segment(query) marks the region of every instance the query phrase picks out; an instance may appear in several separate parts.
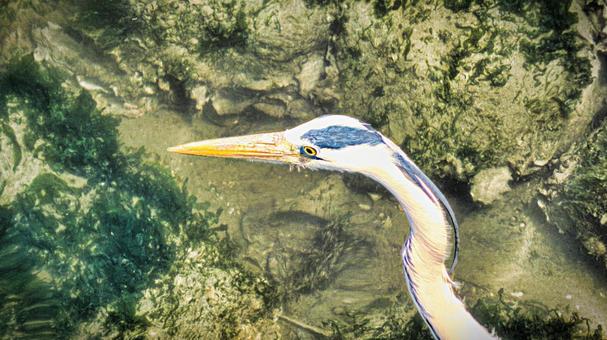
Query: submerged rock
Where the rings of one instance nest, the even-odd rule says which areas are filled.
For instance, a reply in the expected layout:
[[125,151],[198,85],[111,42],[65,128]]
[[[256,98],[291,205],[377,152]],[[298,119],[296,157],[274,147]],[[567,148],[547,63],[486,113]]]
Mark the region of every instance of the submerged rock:
[[[528,167],[534,159],[550,159],[560,145],[571,143],[571,139],[563,138],[569,125],[580,123],[572,117],[583,117],[589,122],[589,113],[575,111],[581,92],[590,82],[589,50],[574,34],[575,15],[569,12],[570,1],[560,3],[553,9],[543,2],[533,1],[510,6],[498,1],[487,3],[468,1],[460,5],[422,5],[396,4],[379,9],[370,3],[355,3],[344,12],[340,22],[343,33],[336,38],[337,61],[340,65],[340,86],[345,95],[339,106],[342,112],[353,112],[377,126],[399,143],[430,173],[466,181],[480,170],[509,162],[518,174],[528,174],[536,170]],[[554,20],[539,21],[529,19],[554,15]],[[552,53],[557,40],[562,53]]]
[[303,97],[307,97],[311,90],[312,90],[317,86],[320,79],[324,70],[325,59],[318,55],[312,55],[304,63],[301,67],[301,71],[296,77],[298,81],[299,85],[299,92]]
[[471,189],[470,193],[473,200],[476,202],[487,205],[500,198],[502,195],[510,190],[509,182],[512,180],[512,176],[508,167],[501,167],[499,168],[486,169],[479,172],[472,178],[471,185]]
[[[527,176],[540,170],[534,160],[549,160],[573,141],[578,127],[590,121],[592,115],[586,110],[577,110],[583,89],[591,82],[591,62],[596,60],[587,41],[582,38],[602,28],[585,19],[578,24],[576,18],[588,13],[593,18],[600,10],[568,0],[556,4],[534,1],[509,5],[501,1],[424,4],[369,2],[338,3],[290,0],[279,4],[257,1],[193,1],[165,0],[139,4],[123,0],[115,0],[104,4],[84,3],[69,8],[74,15],[39,34],[51,39],[37,47],[39,57],[63,62],[80,75],[100,79],[95,84],[104,89],[116,88],[119,99],[137,106],[133,111],[112,105],[114,98],[104,91],[94,94],[98,101],[120,114],[139,115],[155,110],[156,101],[138,102],[140,96],[155,97],[158,92],[162,101],[188,113],[206,111],[200,117],[245,116],[261,113],[273,119],[307,119],[322,113],[342,113],[356,116],[373,124],[403,147],[431,175],[467,182],[481,169],[508,164],[518,176]],[[112,81],[100,68],[86,67],[74,57],[76,42],[74,36],[106,54],[108,65],[121,71],[121,82]],[[70,27],[68,35],[62,33],[61,27]],[[577,35],[578,26],[586,35]]]
[[190,90],[190,97],[195,103],[195,109],[199,111],[203,111],[202,110],[207,102],[208,102],[210,98],[208,96],[207,91],[208,91],[206,86],[197,86]]

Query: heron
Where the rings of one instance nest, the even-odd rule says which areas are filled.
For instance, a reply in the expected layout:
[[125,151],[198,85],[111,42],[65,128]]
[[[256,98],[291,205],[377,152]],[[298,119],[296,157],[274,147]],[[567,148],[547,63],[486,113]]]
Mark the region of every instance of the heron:
[[[495,339],[496,337],[480,324],[466,309],[464,304],[454,292],[454,285],[449,273],[457,264],[459,238],[457,221],[454,212],[443,193],[397,145],[370,125],[352,117],[341,115],[324,115],[285,131],[197,141],[169,148],[168,151],[187,155],[234,158],[282,164],[303,168],[358,173],[371,178],[386,188],[397,200],[409,221],[410,231],[400,252],[406,286],[417,310],[435,339]],[[454,249],[451,270],[447,270],[445,262],[452,257],[451,248]]]

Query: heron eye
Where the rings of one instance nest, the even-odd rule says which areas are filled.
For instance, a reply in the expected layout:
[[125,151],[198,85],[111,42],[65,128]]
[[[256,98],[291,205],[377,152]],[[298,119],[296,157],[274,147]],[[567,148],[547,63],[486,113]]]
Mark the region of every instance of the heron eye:
[[303,146],[302,149],[303,153],[308,156],[312,156],[312,157],[317,155],[317,150],[314,148],[310,146]]

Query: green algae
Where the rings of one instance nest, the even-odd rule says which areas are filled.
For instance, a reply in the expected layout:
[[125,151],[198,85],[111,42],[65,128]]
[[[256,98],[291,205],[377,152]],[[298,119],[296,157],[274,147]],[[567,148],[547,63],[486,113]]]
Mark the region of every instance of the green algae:
[[481,298],[471,309],[473,314],[478,317],[481,322],[487,326],[495,329],[496,333],[505,339],[602,339],[603,335],[602,326],[590,327],[590,320],[580,316],[575,312],[570,312],[568,308],[560,310],[547,308],[539,304],[529,301],[507,301],[504,297],[503,290],[498,291],[497,298]]
[[140,21],[136,20],[135,13],[129,0],[110,0],[108,1],[77,1],[75,2],[79,9],[80,16],[78,21],[81,27],[91,30],[95,40],[101,49],[109,49],[117,46],[125,38],[141,29]]
[[[505,299],[502,288],[495,297],[484,297],[478,300],[470,309],[472,314],[483,324],[503,339],[602,339],[603,330],[601,325],[591,326],[589,320],[566,308],[560,310],[547,308],[537,303],[530,301],[513,301]],[[432,337],[420,316],[416,314],[411,316],[400,306],[392,306],[380,317],[370,318],[362,313],[347,312],[347,322],[334,320],[328,320],[324,324],[332,330],[331,339],[349,339],[353,338],[376,339],[405,339],[414,340],[428,339]]]
[[95,41],[99,48],[107,50],[116,47],[126,38],[143,35],[150,36],[157,45],[187,43],[189,50],[204,53],[215,48],[222,48],[246,45],[249,32],[247,17],[247,13],[243,2],[238,0],[222,1],[208,1],[203,4],[177,1],[163,1],[140,4],[127,0],[112,0],[103,2],[91,1],[81,1],[75,3],[78,8],[77,15],[72,19],[73,23]]
[[324,322],[324,326],[331,330],[330,339],[352,339],[356,338],[369,339],[405,339],[409,340],[426,339],[432,338],[432,334],[429,331],[421,318],[417,315],[412,315],[405,310],[402,306],[393,306],[378,318],[372,319],[361,313],[345,312],[346,321],[329,320]]
[[549,203],[545,211],[550,220],[561,230],[569,232],[580,239],[585,250],[595,259],[603,264],[603,268],[607,269],[607,252],[606,248],[607,240],[607,147],[607,126],[603,122],[600,127],[591,133],[588,139],[572,150],[570,156],[576,159],[576,164],[564,164],[571,169],[566,171],[570,174],[562,181],[547,186],[555,192],[548,194]]
[[[356,238],[346,230],[349,223],[349,215],[343,215],[327,221],[319,221],[319,227],[310,238],[310,247],[300,250],[282,249],[272,254],[273,259],[281,263],[280,270],[270,270],[266,264],[266,274],[273,284],[277,286],[277,293],[283,303],[298,299],[304,295],[310,294],[316,291],[326,289],[342,271],[344,258],[348,257],[353,249],[364,247],[365,241]],[[311,220],[315,217],[300,213],[299,218]],[[292,220],[294,214],[290,213]]]
[[28,108],[24,112],[28,121],[27,149],[32,150],[37,139],[43,138],[45,142],[38,151],[42,152],[46,158],[54,164],[79,174],[88,175],[102,173],[107,175],[112,172],[111,166],[118,149],[118,144],[115,131],[118,121],[113,117],[101,115],[90,95],[83,91],[72,95],[62,88],[62,73],[55,69],[42,69],[34,60],[32,55],[11,63],[0,78],[0,116],[6,117],[8,113],[6,103],[9,96],[18,96]]
[[312,242],[313,246],[310,251],[302,254],[303,263],[299,266],[302,269],[292,274],[291,280],[292,288],[288,289],[289,293],[300,294],[310,293],[318,289],[323,289],[339,271],[336,267],[344,253],[344,248],[347,246],[352,247],[356,246],[356,242],[348,242],[350,237],[346,234],[344,228],[348,223],[348,217],[343,217],[328,223],[314,235]]
[[[480,169],[510,163],[520,174],[526,174],[530,157],[548,158],[556,150],[545,147],[558,139],[580,98],[581,90],[591,82],[589,59],[580,54],[585,48],[573,31],[577,16],[569,11],[570,2],[559,2],[557,7],[548,2],[526,2],[521,8],[496,1],[445,1],[444,6],[393,2],[381,16],[372,20],[360,14],[348,13],[345,32],[335,39],[336,60],[340,68],[340,86],[346,95],[338,107],[338,112],[357,115],[377,126],[399,142],[429,173],[465,182]],[[563,69],[557,84],[545,77],[559,68]],[[525,150],[506,135],[518,135],[525,144]],[[536,87],[532,92],[520,93],[521,88]],[[525,73],[534,74],[535,84],[525,77]],[[431,7],[430,15],[423,13]],[[352,5],[356,9],[364,6]],[[539,90],[543,85],[546,91]]]
[[[247,316],[252,321],[268,312],[272,300],[263,288],[264,283],[252,284],[255,278],[240,269],[229,257],[228,246],[214,236],[212,229],[217,223],[219,214],[198,203],[173,177],[167,169],[149,160],[144,151],[122,151],[117,148],[116,118],[104,115],[97,109],[88,92],[73,89],[64,74],[35,62],[30,55],[13,62],[1,76],[0,107],[4,121],[16,110],[24,111],[28,128],[26,138],[30,140],[24,151],[52,165],[52,170],[42,170],[1,212],[0,240],[3,254],[0,269],[3,274],[0,301],[3,322],[0,327],[4,335],[63,337],[75,334],[101,335],[142,334],[150,322],[135,313],[144,291],[158,284],[157,278],[173,281],[170,270],[179,270],[184,247],[207,247],[216,259],[208,264],[212,273],[200,278],[203,284],[226,270],[243,279],[233,281],[231,293],[236,300],[240,291],[257,287],[251,292],[252,298],[258,299],[256,310],[266,312]],[[223,317],[232,317],[234,326],[248,319],[230,316],[228,309]],[[97,325],[85,330],[80,328],[83,322]],[[8,100],[21,105],[7,107]],[[236,334],[239,327],[233,326],[230,334]],[[81,179],[79,184],[73,181],[73,175]],[[241,305],[239,309],[247,311],[247,305]],[[72,174],[64,178],[64,171]]]
[[[12,150],[14,162],[13,171],[19,165],[22,159],[22,153],[21,148],[13,130],[12,127],[7,124],[3,121],[0,121],[0,132],[4,133],[10,141],[12,145]],[[0,152],[3,150],[0,148]]]

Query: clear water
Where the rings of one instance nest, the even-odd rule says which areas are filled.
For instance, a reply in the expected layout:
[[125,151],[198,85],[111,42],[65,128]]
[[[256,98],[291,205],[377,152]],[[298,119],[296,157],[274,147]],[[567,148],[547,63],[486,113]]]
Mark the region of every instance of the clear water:
[[[605,184],[599,164],[605,164],[607,144],[603,144],[605,79],[600,57],[603,6],[581,2],[433,1],[392,2],[272,1],[124,1],[103,2],[19,1],[0,3],[0,202],[0,338],[281,338],[285,339],[427,337],[428,333],[406,324],[416,313],[404,283],[399,253],[409,230],[403,211],[389,193],[363,177],[242,161],[170,155],[167,147],[198,140],[287,129],[324,113],[348,114],[369,122],[397,143],[438,183],[456,212],[461,232],[461,256],[454,277],[459,295],[478,316],[477,301],[504,301],[499,318],[509,318],[519,306],[529,321],[536,315],[562,322],[580,314],[574,335],[591,335],[599,324],[607,325],[607,306]],[[507,189],[488,205],[474,200],[470,192],[479,180],[480,169],[504,169],[512,176]],[[591,168],[598,174],[581,189],[598,197],[578,203],[561,199],[583,170]],[[504,333],[504,337],[517,338],[517,333]]]

